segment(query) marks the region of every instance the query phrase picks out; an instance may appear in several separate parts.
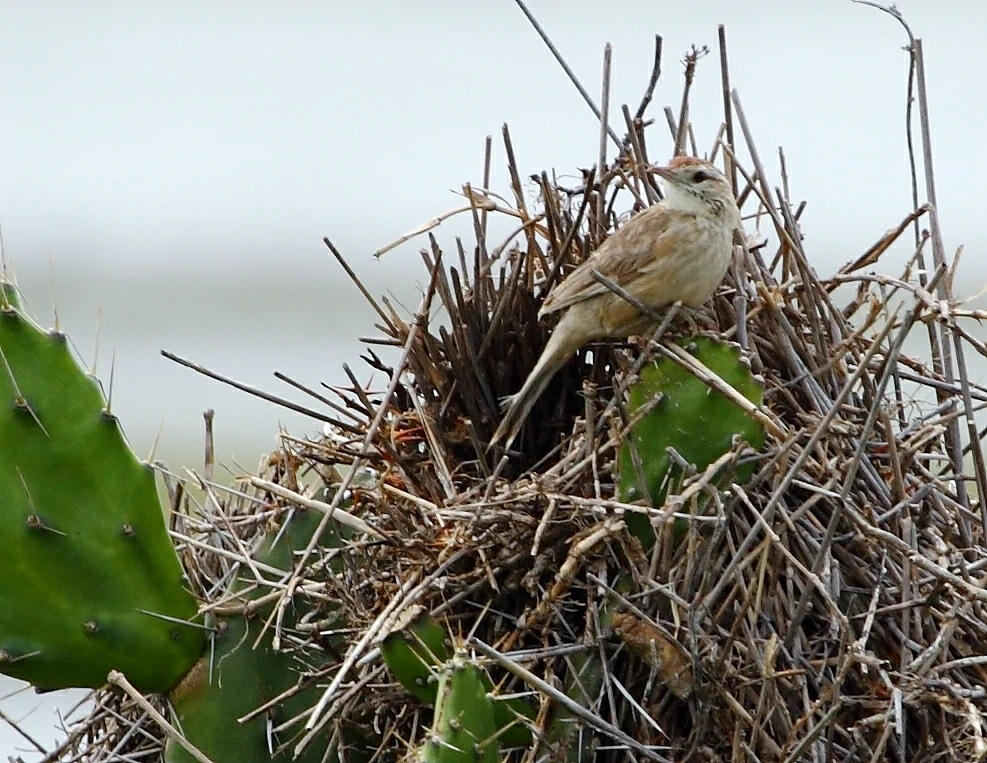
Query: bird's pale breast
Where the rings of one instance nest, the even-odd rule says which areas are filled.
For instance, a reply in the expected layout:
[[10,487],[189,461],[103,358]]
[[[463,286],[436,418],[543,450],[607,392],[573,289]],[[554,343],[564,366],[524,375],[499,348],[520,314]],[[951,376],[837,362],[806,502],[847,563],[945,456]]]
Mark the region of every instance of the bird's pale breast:
[[[680,299],[687,307],[700,307],[717,287],[725,274],[732,252],[732,230],[728,230],[722,221],[691,218],[687,224],[672,226],[653,242],[652,254],[635,277],[623,284],[629,293],[651,308],[661,309]],[[611,293],[598,298],[597,308],[602,329],[608,336],[624,336],[643,330],[640,313],[626,301]]]

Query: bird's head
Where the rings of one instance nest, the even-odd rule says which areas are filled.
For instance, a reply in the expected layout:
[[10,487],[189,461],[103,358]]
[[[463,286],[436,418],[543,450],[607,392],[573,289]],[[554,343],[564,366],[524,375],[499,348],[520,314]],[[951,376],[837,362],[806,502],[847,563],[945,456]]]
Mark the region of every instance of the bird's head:
[[665,179],[665,203],[668,208],[692,213],[721,215],[726,214],[740,219],[729,181],[713,164],[697,158],[686,156],[675,156],[667,166],[653,168],[654,173]]

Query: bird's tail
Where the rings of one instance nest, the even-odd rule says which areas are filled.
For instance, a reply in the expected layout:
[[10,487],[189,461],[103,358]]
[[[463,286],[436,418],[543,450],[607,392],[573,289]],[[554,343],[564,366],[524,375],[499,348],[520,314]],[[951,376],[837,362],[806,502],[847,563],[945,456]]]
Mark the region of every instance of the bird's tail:
[[534,405],[554,376],[578,348],[578,344],[567,343],[565,327],[560,323],[519,392],[502,399],[501,404],[506,411],[496,431],[490,441],[490,447],[503,440],[504,448],[509,448],[513,442]]

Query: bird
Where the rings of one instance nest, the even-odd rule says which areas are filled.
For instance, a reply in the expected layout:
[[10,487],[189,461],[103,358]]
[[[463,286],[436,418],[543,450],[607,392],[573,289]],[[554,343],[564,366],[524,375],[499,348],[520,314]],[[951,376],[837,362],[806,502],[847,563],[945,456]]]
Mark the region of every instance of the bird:
[[634,215],[549,293],[538,312],[538,318],[557,313],[563,313],[540,357],[519,391],[502,399],[504,414],[490,442],[490,448],[500,442],[509,450],[533,406],[554,376],[583,345],[593,341],[625,338],[646,330],[654,321],[594,277],[594,270],[611,280],[650,309],[659,310],[679,301],[691,309],[702,305],[722,281],[732,257],[734,231],[742,226],[740,212],[728,180],[714,165],[700,158],[678,155],[665,166],[651,168],[664,182],[665,198]]

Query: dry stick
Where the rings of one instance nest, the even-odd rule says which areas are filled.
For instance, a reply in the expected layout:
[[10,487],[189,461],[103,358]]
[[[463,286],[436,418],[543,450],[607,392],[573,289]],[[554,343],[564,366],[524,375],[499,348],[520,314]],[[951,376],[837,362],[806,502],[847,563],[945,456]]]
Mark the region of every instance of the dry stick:
[[185,359],[165,350],[161,350],[160,354],[164,357],[194,371],[244,392],[298,413],[308,416],[316,420],[336,425],[341,423],[326,415],[261,390],[239,382],[208,369],[201,365]]
[[[620,407],[625,393],[648,361],[653,359],[652,353],[646,350],[639,354],[631,368],[618,385],[606,407],[597,418],[596,431],[597,438],[601,435],[607,423],[607,415],[616,407]],[[676,301],[669,309],[665,318],[657,327],[649,338],[646,348],[658,346],[659,341],[671,325],[681,306],[681,302]],[[637,410],[629,423],[634,424],[647,413],[659,402],[657,397],[651,402],[647,403]],[[629,433],[629,428],[625,425],[620,437],[626,437]],[[632,445],[632,455],[637,449]]]
[[[492,136],[488,135],[485,140],[484,149],[483,182],[484,191],[490,187],[492,159]],[[483,208],[480,213],[480,232],[485,238],[487,230],[487,219],[488,211]],[[468,272],[467,272],[465,261],[462,263],[463,273],[463,278],[468,279]],[[468,286],[468,280],[465,281]]]
[[718,126],[711,145],[711,148],[707,155],[710,163],[716,163],[721,145],[724,141],[725,127],[725,123],[721,122]]
[[[727,54],[725,26],[721,24],[718,28],[718,35],[722,90],[724,120],[726,136],[726,142],[731,148],[735,147],[731,102],[730,95],[730,83],[727,59]],[[732,158],[725,154],[727,175],[730,179],[733,193],[736,198],[738,189],[737,184],[737,175]]]
[[[782,219],[796,247],[791,253],[799,279],[803,286],[800,302],[804,304],[803,312],[809,318],[808,322],[818,353],[824,354],[827,343],[826,333],[820,323],[823,314],[822,303],[826,302],[827,292],[819,293],[819,281],[809,267],[798,229],[788,200],[787,190],[783,198],[781,190],[776,187],[775,192]],[[835,374],[830,371],[831,386],[836,386]],[[831,308],[827,314],[832,315],[836,312],[832,305],[825,305]],[[835,326],[830,331],[838,332]],[[807,353],[811,359],[813,353]],[[840,340],[838,334],[835,339]]]
[[860,532],[883,544],[887,548],[892,549],[907,557],[912,564],[931,574],[934,578],[950,584],[972,598],[982,602],[987,602],[987,587],[967,580],[912,549],[909,544],[894,534],[874,526],[869,518],[863,516],[849,504],[845,509],[847,513],[857,526]]
[[[977,503],[979,503],[982,527],[982,533],[987,535],[987,480],[987,464],[985,460],[975,417],[968,371],[962,344],[962,334],[954,328],[951,332],[955,347],[957,367],[962,394],[963,404],[963,414],[966,420],[969,440],[969,449],[972,453],[978,492]],[[960,443],[958,457],[961,464],[965,450]]]
[[[905,637],[902,642],[897,669],[904,674],[907,665],[913,662],[913,653],[908,642],[913,639],[913,635],[921,640],[921,630],[914,627],[915,623],[912,611],[908,608],[904,608],[901,613],[901,631]],[[915,575],[909,557],[902,559],[900,583],[901,603],[907,605],[915,601],[916,597]],[[900,521],[901,533],[915,554],[918,552],[917,537],[915,531],[915,523],[906,514]],[[958,608],[954,603],[954,611]]]
[[[362,423],[361,419],[348,409],[333,402],[324,396],[307,386],[279,371],[272,373],[275,378],[288,384],[296,389],[305,393],[341,414],[346,416],[358,423]],[[356,427],[351,427],[344,423],[337,421],[335,424],[346,431],[353,433],[357,433],[361,431]],[[400,346],[399,342],[396,346]]]
[[[882,397],[894,371],[899,353],[912,326],[924,306],[918,302],[906,315],[891,346],[884,359],[884,368],[873,394],[875,401],[870,410],[858,437],[859,442],[844,480],[839,499],[835,504],[824,535],[810,569],[812,574],[818,574],[822,565],[824,557],[829,553],[839,523],[843,516],[842,509],[847,504],[849,495],[856,473],[868,444],[868,438],[882,407],[878,402]],[[805,585],[791,620],[785,642],[785,650],[792,651],[796,632],[807,610],[811,593],[811,586]],[[936,276],[940,278],[944,271],[940,271]]]
[[748,147],[755,170],[755,174],[750,176],[740,167],[736,160],[736,154],[732,147],[724,145],[724,150],[730,157],[735,167],[739,169],[751,187],[751,191],[757,195],[774,225],[779,239],[793,252],[798,252],[799,248],[789,233],[779,213],[771,203],[770,199],[771,191],[766,181],[766,175],[762,164],[741,104],[738,92],[735,88],[732,92],[732,99],[736,112],[736,116]]
[[[0,719],[9,726],[26,741],[35,748],[35,750],[43,755],[48,756],[49,754],[43,745],[36,740],[13,719],[0,709]],[[132,727],[128,733],[128,737],[132,732]],[[14,761],[14,758],[9,758],[10,761]]]
[[246,481],[252,486],[269,492],[276,496],[283,498],[306,508],[326,513],[333,512],[333,519],[340,524],[361,532],[383,539],[385,535],[362,519],[338,507],[333,509],[330,504],[307,497],[295,491],[290,490],[280,485],[258,477],[250,476]]
[[366,629],[358,642],[351,647],[326,690],[313,708],[305,728],[309,733],[299,742],[294,751],[297,757],[312,740],[319,725],[319,716],[348,673],[354,666],[365,649],[385,625],[393,623],[395,618],[407,607],[414,603],[426,588],[431,585],[451,567],[458,563],[466,553],[466,549],[461,549],[454,553],[421,581],[413,585],[414,579],[410,578],[404,582],[398,591],[373,622]]
[[[312,737],[317,736],[346,703],[356,695],[362,692],[370,682],[376,680],[384,671],[384,664],[378,666],[355,682],[337,701],[321,720],[305,737]],[[285,730],[295,723],[304,713],[303,711],[300,715],[283,723],[274,729],[275,733]],[[280,750],[287,750],[287,743],[282,743]],[[237,720],[241,723],[246,723],[245,717]],[[275,706],[273,701],[267,703],[270,708]],[[346,760],[340,756],[336,760]]]
[[597,730],[617,740],[651,760],[661,761],[663,759],[647,747],[601,717],[592,713],[565,694],[561,692],[519,664],[475,637],[469,639],[469,645],[510,673],[563,706],[573,714]]
[[[788,469],[785,475],[761,512],[761,521],[766,524],[771,522],[778,505],[801,469],[810,458],[816,446],[827,434],[831,423],[856,384],[869,368],[870,362],[877,354],[883,342],[892,330],[894,323],[892,318],[885,326],[873,342],[861,362],[849,378],[833,401],[832,407],[818,423],[802,450]],[[755,522],[735,553],[733,558],[710,593],[706,595],[700,605],[701,610],[706,611],[730,583],[732,575],[741,562],[759,534],[759,522]]]
[[[914,46],[914,37],[910,28],[899,15],[899,19],[904,27],[910,39],[909,54],[909,70],[906,91],[905,126],[906,147],[909,160],[912,201],[913,208],[917,208],[919,204],[917,166],[912,128],[912,118],[914,103],[914,96],[916,69]],[[923,232],[917,220],[913,224],[914,241],[916,248],[922,238]]]
[[[912,124],[913,94],[917,78],[927,195],[934,208],[936,201],[932,162],[927,97],[921,41],[916,38],[899,10],[893,6],[888,7],[869,0],[852,0],[863,5],[875,8],[894,17],[904,29],[909,39],[910,62],[906,98],[905,131],[910,173],[913,208],[918,208],[918,183]],[[959,445],[959,423],[953,420],[947,430],[947,443],[953,463],[957,496],[964,505],[968,505],[965,482],[962,481],[962,449]],[[946,343],[945,349],[948,356],[949,348],[945,340],[945,328],[941,339],[933,326],[928,326],[934,371],[947,378],[952,372],[951,364],[944,368],[941,343]],[[974,451],[981,508],[981,520],[987,532],[987,508],[984,503],[984,470],[982,449],[973,445],[980,442],[978,437],[970,442]],[[944,263],[945,257],[938,221],[938,215],[934,213],[931,227],[933,235],[933,256],[938,266],[937,255]],[[925,270],[920,244],[922,233],[917,218],[914,222],[914,234],[920,269]],[[967,377],[965,364],[962,360],[962,344],[956,339],[961,376]],[[971,417],[968,400],[968,384],[961,384],[968,421]],[[970,543],[968,522],[961,517],[960,528],[966,542]],[[926,286],[926,275],[923,271],[918,276],[921,284]],[[948,295],[949,283],[941,287]],[[961,451],[957,462],[957,447]],[[939,250],[936,254],[937,237]],[[939,402],[945,399],[939,395]]]
[[784,191],[783,198],[780,193],[778,195],[780,199],[782,198],[787,206],[791,207],[791,199],[790,186],[786,160],[783,147],[779,146],[778,149],[780,170],[782,177],[782,187]]
[[[522,226],[528,242],[528,251],[535,251],[540,257],[540,251],[535,242],[535,232],[533,224],[535,222],[528,212],[515,154],[508,126],[505,122],[502,126],[502,134],[508,161],[508,168],[511,185]],[[477,222],[477,235],[483,235]],[[547,270],[547,263],[542,259],[543,268]]]
[[390,318],[379,305],[354,272],[328,237],[324,237],[323,241],[357,288],[382,319],[385,325],[393,332],[396,330]]
[[666,106],[663,110],[673,143],[677,143],[678,129],[676,118],[670,106]]
[[[517,4],[541,38],[585,101],[592,110],[598,119],[602,120],[601,112],[556,47],[552,42],[545,31],[527,7],[523,0],[514,0]],[[622,148],[622,143],[618,135],[612,128],[608,128],[608,133],[618,148]]]
[[[843,266],[838,270],[836,275],[842,275],[849,274],[866,267],[873,265],[890,247],[897,240],[907,227],[915,222],[923,215],[929,212],[932,208],[927,203],[916,208],[903,219],[896,227],[889,230],[861,256]],[[835,283],[831,285],[827,283],[823,286],[830,292],[837,287]],[[926,283],[922,283],[923,288]]]
[[[465,249],[462,243],[461,237],[457,236],[455,238],[458,257],[459,257],[461,278],[466,291],[472,289],[471,284],[468,265],[466,259]],[[484,222],[481,218],[481,231],[483,227]],[[481,216],[485,213],[481,212]]]
[[[474,234],[476,245],[473,249],[473,279],[474,299],[477,305],[481,307],[486,304],[486,294],[489,288],[488,275],[489,259],[486,242],[486,236],[481,226],[480,214],[475,207],[471,214],[474,226]],[[469,198],[473,198],[472,192]]]
[[[315,548],[356,475],[365,464],[374,438],[392,401],[396,389],[417,337],[420,326],[426,322],[435,291],[441,260],[441,256],[435,264],[426,293],[424,296],[415,321],[410,327],[401,358],[394,370],[390,383],[364,438],[359,456],[354,460],[323,516],[296,565],[278,608],[284,610],[291,600],[298,585],[305,564]],[[278,650],[279,644],[274,644],[274,649]]]
[[604,219],[607,157],[607,131],[609,127],[609,106],[611,83],[611,71],[612,47],[610,43],[605,43],[604,56],[602,90],[602,109],[600,119],[600,128],[598,161],[600,185],[597,200],[597,216],[598,236],[597,241],[601,240],[608,227]]
[[628,132],[628,136],[633,152],[633,168],[636,176],[638,176],[644,188],[649,204],[656,204],[661,198],[647,168],[648,163],[643,144],[636,122],[632,119],[628,107],[623,104],[622,111]]
[[675,140],[674,155],[685,153],[685,142],[689,121],[689,97],[694,78],[697,63],[705,48],[698,50],[694,47],[686,57],[686,63],[684,75],[685,80],[680,109],[677,132],[673,136]]
[[802,759],[803,754],[811,743],[826,729],[837,714],[843,707],[841,702],[837,701],[811,730],[806,735],[795,748],[790,755],[786,757],[784,763],[795,763]]
[[[933,259],[936,268],[947,267],[938,213],[935,183],[922,41],[915,38],[914,43],[920,123],[927,198],[932,207],[931,224]],[[947,428],[947,441],[955,473],[955,485],[959,502],[966,507],[971,508],[963,474],[962,446],[958,420],[953,419]],[[987,478],[981,449],[975,448],[974,453],[981,509],[982,530],[987,533],[987,504],[983,498],[987,493]],[[954,383],[953,353],[949,342],[946,325],[940,325],[940,332],[942,372],[946,383]],[[976,436],[976,427],[973,421],[969,399],[969,383],[963,359],[962,345],[957,338],[955,348],[960,370],[960,383],[972,433]],[[940,282],[936,290],[938,298],[948,301],[952,298],[946,282]]]
[[204,755],[199,749],[194,746],[169,722],[150,703],[142,694],[135,689],[121,672],[112,669],[107,676],[107,682],[121,689],[173,739],[179,744],[194,758],[201,763],[213,763],[211,759]]
[[[400,348],[402,346],[402,342],[392,338],[364,335],[358,336],[358,341],[363,344],[387,347],[396,347]],[[276,372],[275,374],[276,378],[280,378]]]
[[[914,93],[916,66],[915,51],[915,38],[910,27],[899,10],[893,6],[888,7],[869,0],[851,0],[851,2],[875,8],[894,17],[904,29],[909,39],[909,45],[906,49],[909,54],[909,73],[906,91],[905,132],[907,151],[909,159],[910,175],[913,209],[919,207],[918,192],[918,186],[914,142],[912,131],[912,112],[914,100]],[[921,229],[917,219],[913,224],[915,245],[918,246],[921,236]]]
[[[546,292],[551,289],[558,278],[567,253],[572,245],[589,204],[590,195],[588,192],[583,194],[583,199],[574,221],[559,252],[544,285]],[[587,188],[591,187],[596,177],[596,170],[593,170],[587,180]]]
[[687,123],[687,129],[690,147],[693,155],[698,157],[699,155],[698,145],[695,136],[693,123],[692,125],[691,121]]
[[783,423],[778,421],[763,408],[754,404],[704,364],[680,346],[676,345],[664,346],[659,345],[658,349],[663,354],[713,389],[721,393],[754,418],[764,425],[766,429],[779,438],[783,438],[787,434]]
[[546,170],[537,178],[541,188],[547,232],[547,240],[548,244],[558,257],[561,253],[561,232],[563,228],[563,223],[558,204],[557,190],[550,182]]
[[357,409],[361,410],[368,419],[374,411],[374,407],[367,393],[348,364],[344,362],[341,367],[352,385],[352,389],[344,391],[351,392],[355,396],[356,400],[346,398],[343,393],[344,390],[336,388],[330,388],[337,394],[348,404]]
[[433,217],[401,235],[396,239],[374,251],[373,256],[379,260],[385,254],[422,234],[432,231],[450,218],[469,211],[475,206],[479,206],[484,213],[499,209],[496,204],[488,199],[482,199],[478,201],[468,196],[473,203],[466,205],[462,205],[439,215]]
[[[305,725],[305,729],[310,732],[318,725],[319,716],[331,697],[339,687],[345,677],[356,662],[365,647],[369,644],[398,607],[407,600],[409,593],[417,586],[414,578],[408,578],[402,585],[373,622],[364,632],[360,639],[348,650],[346,656],[336,672],[332,680],[312,710],[308,720]],[[296,755],[300,754],[312,739],[308,735],[299,742],[294,751]]]
[[661,35],[655,34],[655,52],[654,61],[650,78],[641,101],[635,115],[635,120],[641,120],[652,99],[654,91],[661,74],[661,62],[663,43],[663,39]]

